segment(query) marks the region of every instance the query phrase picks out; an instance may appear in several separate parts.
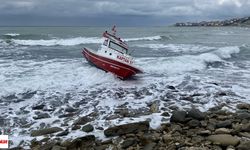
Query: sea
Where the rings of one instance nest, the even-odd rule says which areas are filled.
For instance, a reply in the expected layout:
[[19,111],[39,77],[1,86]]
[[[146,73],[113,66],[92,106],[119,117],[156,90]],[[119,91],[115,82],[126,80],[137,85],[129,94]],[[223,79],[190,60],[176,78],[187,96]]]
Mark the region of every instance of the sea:
[[[11,146],[27,146],[32,139],[40,139],[44,137],[31,137],[31,131],[48,127],[60,127],[71,132],[63,139],[78,137],[84,135],[83,131],[71,130],[72,123],[79,117],[92,114],[94,118],[90,123],[95,127],[94,134],[100,138],[105,138],[102,129],[115,125],[145,120],[149,120],[151,128],[158,128],[162,122],[169,122],[169,117],[162,116],[163,112],[171,113],[174,109],[188,109],[194,107],[198,108],[202,111],[223,104],[222,109],[235,110],[235,105],[244,102],[250,103],[250,28],[240,27],[117,27],[117,33],[129,46],[129,52],[134,57],[136,66],[144,72],[126,80],[121,80],[110,73],[107,73],[92,66],[84,59],[81,52],[85,46],[95,50],[99,48],[102,42],[102,33],[111,27],[0,27],[0,128],[8,128]],[[118,112],[120,108],[126,109],[128,114],[122,115]],[[153,112],[148,114],[152,110],[151,105],[155,106]],[[43,108],[35,108],[39,105]]]

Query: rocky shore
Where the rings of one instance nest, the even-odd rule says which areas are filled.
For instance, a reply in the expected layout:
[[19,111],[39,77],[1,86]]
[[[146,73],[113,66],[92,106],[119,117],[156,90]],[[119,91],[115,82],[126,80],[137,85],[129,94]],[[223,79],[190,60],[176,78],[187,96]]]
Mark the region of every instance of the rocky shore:
[[[250,104],[242,103],[236,106],[235,112],[231,112],[226,109],[223,109],[224,105],[214,107],[205,112],[202,112],[195,108],[185,111],[175,108],[170,116],[168,113],[162,113],[162,116],[170,117],[169,122],[167,123],[162,123],[160,127],[156,129],[150,128],[150,121],[148,120],[115,126],[108,127],[107,129],[102,129],[87,123],[91,120],[91,116],[81,117],[74,122],[72,130],[79,130],[89,134],[73,139],[63,139],[62,136],[66,135],[70,132],[59,127],[52,127],[39,130],[33,130],[31,134],[34,138],[29,144],[30,149],[39,150],[69,150],[88,149],[99,150],[112,149],[116,150],[121,149],[132,149],[155,150],[153,149],[162,150],[176,150],[174,149],[183,150],[211,150],[209,149],[218,150],[250,150]],[[102,140],[90,133],[97,128],[104,131],[103,132],[106,138]],[[41,139],[35,138],[43,135],[45,137]],[[14,149],[24,149],[21,147],[15,147]],[[50,138],[52,134],[55,138]]]

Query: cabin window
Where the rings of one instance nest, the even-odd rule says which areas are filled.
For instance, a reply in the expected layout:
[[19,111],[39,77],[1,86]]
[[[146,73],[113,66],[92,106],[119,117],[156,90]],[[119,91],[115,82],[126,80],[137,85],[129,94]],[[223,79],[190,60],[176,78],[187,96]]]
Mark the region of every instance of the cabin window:
[[127,53],[127,49],[126,49],[123,47],[111,41],[110,42],[109,47],[118,51],[122,53],[126,53],[125,54]]

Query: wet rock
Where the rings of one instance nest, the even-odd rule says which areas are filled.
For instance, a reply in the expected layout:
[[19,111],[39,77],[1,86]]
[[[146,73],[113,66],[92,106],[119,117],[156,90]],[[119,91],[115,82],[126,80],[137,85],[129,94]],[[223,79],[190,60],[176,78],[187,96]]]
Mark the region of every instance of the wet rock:
[[42,110],[45,106],[45,104],[39,104],[34,106],[33,105],[32,110]]
[[91,132],[95,129],[94,128],[91,124],[88,124],[82,127],[82,131],[87,132]]
[[159,133],[144,133],[143,135],[139,137],[142,142],[143,140],[142,144],[144,145],[150,142],[158,142],[160,140],[161,136]]
[[232,128],[232,121],[231,120],[227,120],[225,121],[221,121],[217,123],[216,122],[216,126],[215,124],[216,128]]
[[158,113],[159,111],[160,102],[158,101],[157,101],[153,102],[153,103],[149,105],[150,109],[150,112],[153,113]]
[[19,99],[12,101],[15,103],[19,103],[25,101],[24,99]]
[[72,140],[68,139],[64,141],[59,142],[61,143],[59,144],[64,147],[69,147],[71,145],[71,141]]
[[174,105],[173,106],[169,106],[169,110],[170,109],[174,111],[178,111],[179,109],[179,107]]
[[143,150],[154,150],[154,149],[157,144],[155,142],[151,142],[147,144],[143,147]]
[[103,118],[106,120],[112,120],[122,117],[120,115],[116,114],[112,114]]
[[104,128],[102,127],[96,127],[97,130],[104,130]]
[[227,96],[227,93],[222,91],[217,93],[216,92],[216,96]]
[[240,103],[242,104],[237,104],[236,108],[237,107],[239,109],[246,110],[250,110],[250,104],[246,103]]
[[50,127],[52,128],[47,128],[39,130],[35,130],[31,131],[31,136],[36,137],[34,136],[39,136],[49,134],[55,133],[64,130],[58,127]]
[[211,131],[214,131],[215,129],[215,124],[211,123],[209,123],[206,128],[207,129]]
[[51,150],[67,150],[67,148],[65,147],[60,146],[56,145],[54,146],[53,146]]
[[66,113],[58,116],[59,118],[63,118],[72,117],[76,115],[75,113]]
[[14,99],[18,99],[18,97],[14,94],[13,94],[3,97],[2,98],[9,101]]
[[172,114],[171,119],[170,117],[170,122],[176,122],[179,123],[177,122],[183,123],[185,121],[186,117],[186,112],[184,111],[174,111]]
[[228,129],[226,128],[225,128],[220,128],[215,130],[215,134],[228,134],[232,132]]
[[77,130],[81,128],[81,126],[79,125],[74,125],[72,128],[72,130]]
[[174,90],[177,89],[173,86],[167,86],[168,89]]
[[246,132],[241,132],[237,134],[240,135],[238,136],[249,138],[250,140],[250,133]]
[[24,93],[23,92],[22,97],[24,99],[29,99],[33,97],[37,92],[38,91],[28,91]]
[[250,123],[246,123],[248,124],[244,124],[243,123],[242,128],[241,130],[246,132],[250,132]]
[[237,147],[238,150],[249,150],[250,148],[250,141],[242,141]]
[[67,112],[71,113],[76,111],[79,110],[72,107],[67,107],[65,110],[65,112]]
[[225,134],[220,134],[216,135],[210,135],[207,139],[214,143],[215,144],[223,146],[228,146],[230,145],[235,146],[241,141],[237,138],[232,136],[233,135]]
[[94,150],[108,150],[110,147],[110,145],[101,145],[100,146],[96,146],[95,145]]
[[92,119],[87,116],[84,116],[79,118],[72,124],[75,125],[84,125],[89,122],[93,120],[94,119]]
[[166,134],[164,135],[163,135],[162,139],[163,137],[163,142],[167,144],[173,141],[174,140],[174,136],[173,138],[171,134]]
[[142,122],[132,123],[123,125],[115,126],[116,127],[111,127],[105,130],[104,131],[105,136],[109,137],[112,136],[116,136],[126,134],[133,133],[137,133],[141,131],[147,131],[149,128],[149,123],[148,121],[144,121]]
[[127,138],[129,139],[125,139],[123,143],[121,145],[122,148],[125,149],[129,147],[134,145],[135,143],[136,145],[136,139],[132,138]]
[[119,109],[115,109],[114,113],[117,114],[122,115],[120,116],[127,117],[129,114],[129,109],[127,108],[117,108]]
[[201,126],[200,125],[200,121],[193,119],[194,120],[190,120],[187,124],[189,126],[193,128]]
[[187,116],[198,120],[204,120],[205,118],[205,113],[204,113],[197,109],[193,108],[189,110],[187,115],[189,115]]
[[209,108],[209,111],[213,112],[221,110],[223,106],[224,107],[226,105],[222,104],[211,108]]
[[193,144],[200,144],[204,139],[204,137],[200,136],[196,136],[192,137],[192,140],[191,140]]
[[47,113],[41,113],[37,114],[37,116],[33,117],[33,119],[38,120],[39,119],[50,118],[50,115]]
[[210,135],[211,133],[211,131],[209,130],[205,130],[201,131],[197,134],[202,135]]
[[194,98],[190,96],[187,96],[179,98],[182,100],[191,101],[189,102],[194,102]]
[[171,115],[167,112],[164,112],[160,115],[162,116],[169,117]]
[[65,136],[69,134],[69,132],[70,131],[67,130],[63,131],[57,134],[56,136]]
[[93,148],[93,146],[95,142],[95,136],[93,135],[86,135],[88,136],[81,137],[74,139],[71,143],[67,148],[68,149],[90,149],[92,146]]
[[244,120],[242,119],[250,120],[250,113],[246,112],[241,112],[243,113],[238,113],[236,117],[238,119]]

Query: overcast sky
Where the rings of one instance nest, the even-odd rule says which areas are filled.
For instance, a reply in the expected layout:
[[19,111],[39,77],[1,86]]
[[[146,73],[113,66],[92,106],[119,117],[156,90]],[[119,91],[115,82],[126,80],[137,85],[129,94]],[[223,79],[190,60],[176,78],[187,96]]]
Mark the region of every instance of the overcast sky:
[[241,17],[250,16],[250,0],[0,0],[0,25],[9,25],[13,26],[26,25],[32,26],[37,25],[59,25],[63,26],[67,25],[88,26],[107,26],[115,24],[122,26],[162,26],[178,22],[194,21],[226,19],[233,17]]

